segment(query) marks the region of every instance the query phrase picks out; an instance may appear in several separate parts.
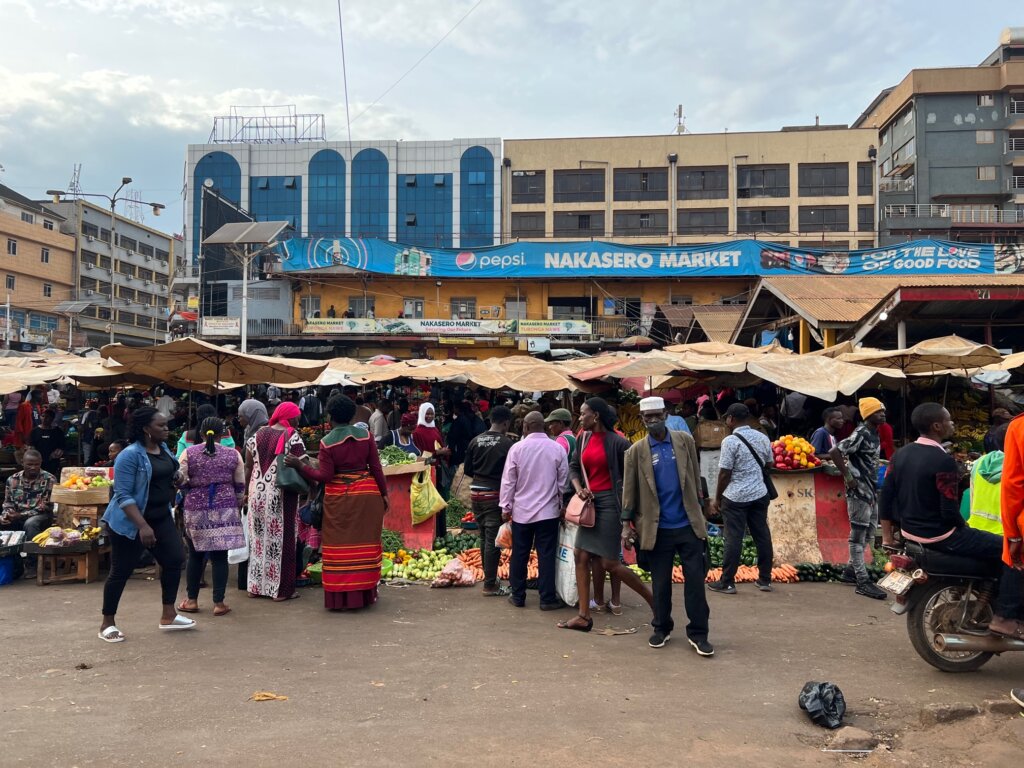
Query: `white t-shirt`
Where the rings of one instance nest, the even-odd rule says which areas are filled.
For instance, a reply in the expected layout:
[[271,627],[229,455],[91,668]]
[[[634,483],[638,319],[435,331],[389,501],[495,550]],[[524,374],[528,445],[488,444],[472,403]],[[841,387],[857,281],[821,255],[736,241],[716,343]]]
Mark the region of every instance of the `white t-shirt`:
[[155,406],[158,412],[165,416],[167,418],[169,418],[173,415],[175,407],[175,399],[164,393],[157,401]]
[[52,389],[47,390],[47,399],[49,404],[53,405],[57,404],[61,397],[60,391],[50,388]]

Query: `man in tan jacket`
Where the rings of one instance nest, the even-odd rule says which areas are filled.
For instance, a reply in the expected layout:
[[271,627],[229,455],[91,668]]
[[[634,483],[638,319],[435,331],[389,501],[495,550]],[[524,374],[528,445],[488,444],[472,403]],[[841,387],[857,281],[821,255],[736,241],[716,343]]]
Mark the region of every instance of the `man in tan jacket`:
[[649,641],[651,648],[662,648],[669,639],[674,626],[671,614],[673,561],[676,554],[680,556],[685,581],[684,598],[688,622],[686,630],[689,643],[700,656],[713,656],[714,650],[708,639],[709,610],[704,584],[707,571],[706,548],[707,529],[703,514],[698,458],[695,443],[688,433],[667,430],[665,403],[659,396],[641,399],[640,410],[649,436],[632,445],[624,456],[623,521],[623,546],[628,549],[637,546],[639,563],[651,571],[654,602],[653,633]]

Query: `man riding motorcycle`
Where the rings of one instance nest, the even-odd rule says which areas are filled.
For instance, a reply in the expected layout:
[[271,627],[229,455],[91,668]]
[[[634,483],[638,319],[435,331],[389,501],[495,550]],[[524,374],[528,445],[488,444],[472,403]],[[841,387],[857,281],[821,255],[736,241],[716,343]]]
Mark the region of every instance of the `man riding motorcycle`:
[[[962,557],[1002,564],[1004,540],[998,535],[968,527],[959,511],[958,474],[955,460],[940,445],[954,434],[954,426],[948,411],[937,403],[922,403],[912,412],[911,423],[920,435],[917,441],[899,450],[890,464],[879,502],[880,517],[900,527],[904,539],[920,544],[924,548]],[[1019,620],[1021,592],[1021,572],[1003,564],[999,592],[993,606],[993,616],[988,628],[991,633],[1016,639],[1024,639],[1024,622]]]

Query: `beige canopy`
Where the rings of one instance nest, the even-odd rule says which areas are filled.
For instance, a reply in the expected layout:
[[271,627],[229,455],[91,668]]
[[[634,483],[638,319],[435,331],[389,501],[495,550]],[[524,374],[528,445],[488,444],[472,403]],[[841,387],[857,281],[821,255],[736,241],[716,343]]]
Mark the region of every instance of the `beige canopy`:
[[906,349],[863,351],[842,354],[837,359],[841,361],[861,365],[898,370],[906,374],[931,374],[936,375],[952,370],[973,369],[1003,363],[1003,357],[996,349],[988,345],[976,343],[955,335],[924,340]]

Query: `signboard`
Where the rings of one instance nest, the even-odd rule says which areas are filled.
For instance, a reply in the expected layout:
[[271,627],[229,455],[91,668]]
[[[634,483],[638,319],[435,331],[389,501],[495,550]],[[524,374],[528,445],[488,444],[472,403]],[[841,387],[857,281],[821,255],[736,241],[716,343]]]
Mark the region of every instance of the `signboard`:
[[373,335],[378,334],[405,336],[417,335],[460,336],[517,335],[545,336],[562,335],[588,336],[592,333],[591,324],[578,320],[539,320],[411,319],[307,318],[303,332],[309,334]]
[[414,248],[379,239],[329,238],[296,238],[279,243],[283,272],[295,272],[341,266],[378,274],[422,277],[469,278],[494,278],[657,277],[754,276],[796,274],[867,275],[964,274],[1024,273],[1024,248],[932,240],[919,240],[893,246],[851,251],[833,251],[826,249],[788,248],[752,239],[693,246],[637,246],[602,241],[518,242],[472,250]]
[[441,345],[471,346],[475,344],[475,338],[455,337],[445,337],[443,336],[438,338],[438,343]]
[[194,295],[187,298],[186,307],[189,310],[199,310],[199,295]]
[[201,322],[202,334],[210,336],[235,336],[240,335],[240,318],[222,317],[202,317]]
[[550,352],[551,347],[550,340],[547,338],[529,338],[527,341],[527,351],[534,354]]

